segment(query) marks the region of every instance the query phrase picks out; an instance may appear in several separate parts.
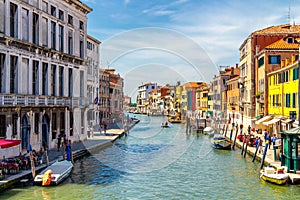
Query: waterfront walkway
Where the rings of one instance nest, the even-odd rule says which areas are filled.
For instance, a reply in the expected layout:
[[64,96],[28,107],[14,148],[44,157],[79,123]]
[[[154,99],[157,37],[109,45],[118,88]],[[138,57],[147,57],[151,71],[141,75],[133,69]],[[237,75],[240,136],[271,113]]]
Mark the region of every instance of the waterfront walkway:
[[[74,161],[84,156],[89,154],[94,151],[98,151],[113,145],[114,142],[119,138],[128,133],[128,132],[135,124],[139,122],[139,120],[135,120],[128,126],[128,130],[127,132],[116,124],[109,124],[109,128],[106,133],[100,132],[99,128],[95,127],[95,132],[92,138],[92,134],[87,140],[79,142],[75,142],[71,144],[73,155]],[[31,169],[27,170],[22,170],[14,175],[5,175],[4,179],[0,180],[0,192],[13,186],[17,184],[28,184],[32,178],[32,174]],[[51,164],[57,161],[63,160],[63,153],[62,148],[58,151],[57,147],[52,149],[48,150],[48,155],[49,163]],[[37,173],[39,172],[48,166],[44,163],[35,168]]]

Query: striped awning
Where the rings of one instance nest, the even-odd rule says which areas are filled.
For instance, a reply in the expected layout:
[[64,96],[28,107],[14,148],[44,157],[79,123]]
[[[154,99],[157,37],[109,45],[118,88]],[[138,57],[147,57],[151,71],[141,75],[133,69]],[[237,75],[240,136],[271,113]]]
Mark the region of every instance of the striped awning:
[[257,125],[261,123],[271,119],[273,117],[269,115],[267,116],[266,116],[256,121],[255,124],[257,124]]
[[279,118],[275,118],[271,120],[266,122],[263,122],[264,125],[268,126],[276,123],[280,121],[280,119]]

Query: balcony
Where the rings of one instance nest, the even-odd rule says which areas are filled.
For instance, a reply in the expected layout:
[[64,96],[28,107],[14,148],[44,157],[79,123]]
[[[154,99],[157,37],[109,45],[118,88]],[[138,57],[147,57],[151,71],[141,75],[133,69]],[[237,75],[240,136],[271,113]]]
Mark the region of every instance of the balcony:
[[88,105],[88,102],[83,99],[85,98],[76,98],[64,97],[44,96],[39,96],[16,94],[0,94],[0,106],[3,107],[13,107],[17,106],[24,107],[46,107],[44,106],[51,107],[67,107],[65,106],[72,108],[80,106],[84,106]]

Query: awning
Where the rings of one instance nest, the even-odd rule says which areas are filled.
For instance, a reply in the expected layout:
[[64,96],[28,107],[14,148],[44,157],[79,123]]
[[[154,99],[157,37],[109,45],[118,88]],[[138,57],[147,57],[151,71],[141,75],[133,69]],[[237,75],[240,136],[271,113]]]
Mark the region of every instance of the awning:
[[279,118],[275,118],[271,120],[266,122],[263,122],[264,125],[268,126],[276,123],[280,121],[280,119]]
[[255,124],[257,124],[257,125],[272,118],[273,117],[269,115],[267,116],[266,116],[256,121]]
[[293,122],[293,120],[291,119],[287,119],[282,121],[283,124],[287,124]]
[[21,141],[22,140],[10,140],[0,139],[0,147],[3,148],[9,148],[13,146],[19,145]]

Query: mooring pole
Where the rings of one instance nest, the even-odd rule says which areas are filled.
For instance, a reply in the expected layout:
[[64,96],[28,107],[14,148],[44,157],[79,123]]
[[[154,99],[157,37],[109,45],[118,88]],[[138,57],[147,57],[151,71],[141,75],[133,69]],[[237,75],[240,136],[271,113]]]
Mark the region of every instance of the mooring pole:
[[236,125],[236,132],[233,144],[232,149],[233,150],[234,150],[237,136],[238,132],[238,125]]
[[266,143],[265,146],[262,159],[260,169],[262,169],[264,164],[265,157],[267,152],[268,147],[268,143]]

